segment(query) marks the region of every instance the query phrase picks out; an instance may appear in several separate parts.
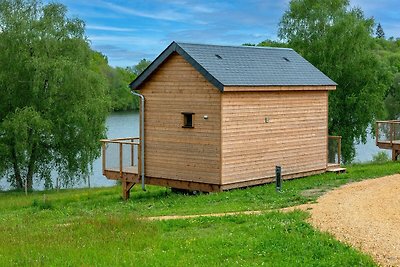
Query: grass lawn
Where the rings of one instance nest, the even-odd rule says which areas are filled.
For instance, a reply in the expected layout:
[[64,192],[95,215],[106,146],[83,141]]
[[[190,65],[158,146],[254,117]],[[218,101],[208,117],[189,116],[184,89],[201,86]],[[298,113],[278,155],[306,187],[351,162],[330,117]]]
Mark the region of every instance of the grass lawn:
[[325,174],[283,182],[283,193],[276,192],[273,184],[218,193],[189,196],[173,193],[168,189],[160,187],[149,187],[146,193],[137,188],[131,193],[131,199],[125,203],[120,197],[120,187],[39,192],[34,192],[26,196],[20,192],[10,192],[0,193],[0,266],[18,265],[27,266],[83,266],[184,266],[188,265],[253,266],[376,266],[370,258],[338,242],[328,235],[313,229],[306,221],[307,212],[294,212],[288,213],[272,212],[259,215],[243,215],[219,217],[206,217],[184,220],[160,221],[145,221],[141,217],[162,215],[214,213],[249,210],[267,210],[296,205],[315,201],[317,197],[325,191],[349,182],[392,174],[400,172],[399,163],[386,163],[381,165],[373,164],[348,166],[348,173],[340,175],[332,174]]

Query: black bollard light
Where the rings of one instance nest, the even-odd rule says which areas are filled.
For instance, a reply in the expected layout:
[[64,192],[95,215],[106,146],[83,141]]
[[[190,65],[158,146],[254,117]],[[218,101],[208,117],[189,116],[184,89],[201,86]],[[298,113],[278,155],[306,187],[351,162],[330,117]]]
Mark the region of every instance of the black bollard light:
[[280,192],[281,191],[282,183],[282,179],[281,166],[276,166],[275,173],[276,171],[276,191]]

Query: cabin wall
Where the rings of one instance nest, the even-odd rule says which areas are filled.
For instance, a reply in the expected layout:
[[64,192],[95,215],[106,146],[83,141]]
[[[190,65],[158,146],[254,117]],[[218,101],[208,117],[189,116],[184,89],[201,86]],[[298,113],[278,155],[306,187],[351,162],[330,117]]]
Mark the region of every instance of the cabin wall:
[[[161,65],[143,85],[139,90],[145,97],[145,168],[146,176],[160,178],[216,184],[220,184],[221,172],[220,150],[221,146],[221,118],[220,114],[221,92],[211,84],[182,57],[175,52]],[[182,128],[183,122],[182,112],[194,112],[193,118],[194,128]],[[203,119],[204,115],[208,116],[207,120]]]
[[[327,122],[328,91],[283,91],[281,92],[224,92],[222,96],[222,185],[271,177],[275,176],[275,165],[281,165],[283,176],[326,169],[327,161]],[[268,122],[264,122],[266,117]]]

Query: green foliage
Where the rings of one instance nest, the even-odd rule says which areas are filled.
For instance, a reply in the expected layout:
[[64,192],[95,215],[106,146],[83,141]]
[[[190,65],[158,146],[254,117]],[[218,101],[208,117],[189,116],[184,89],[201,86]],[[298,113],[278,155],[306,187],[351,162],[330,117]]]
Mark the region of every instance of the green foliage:
[[106,79],[107,91],[111,99],[111,108],[115,111],[131,110],[135,110],[139,108],[138,101],[131,95],[128,85],[137,76],[128,68],[124,69],[119,67],[114,68],[108,65],[108,61],[105,56],[98,52],[93,52],[93,56],[95,60],[96,64],[96,71],[100,74]]
[[396,119],[400,118],[400,59],[400,39],[396,39],[390,38],[389,40],[381,39],[376,39],[374,51],[378,56],[381,62],[388,67],[390,74],[390,80],[389,89],[385,98],[385,105],[387,113],[386,119]]
[[84,33],[84,23],[80,20],[66,17],[67,10],[65,6],[53,3],[44,5],[39,1],[33,0],[22,1],[16,0],[2,0],[0,6],[0,85],[0,176],[4,176],[17,188],[22,188],[26,182],[28,189],[32,187],[33,178],[44,181],[50,186],[50,172],[53,168],[58,172],[64,184],[68,184],[87,175],[90,171],[90,165],[100,154],[99,140],[105,136],[105,120],[109,107],[105,86],[105,80],[95,70],[96,65]]
[[288,9],[284,14],[279,25],[279,37],[283,40],[287,41],[289,46],[293,48],[338,84],[337,89],[329,94],[329,130],[332,135],[342,135],[342,154],[345,162],[349,162],[355,157],[354,140],[366,141],[367,134],[366,128],[378,117],[384,116],[384,105],[383,100],[390,82],[390,74],[386,65],[381,62],[373,52],[374,40],[371,36],[374,23],[373,19],[367,19],[360,8],[350,8],[348,0],[321,1],[307,0],[292,0]]
[[139,110],[139,104],[138,99],[131,94],[130,89],[127,85],[137,76],[127,68],[124,69],[119,67],[115,67],[112,72],[112,80],[111,78],[112,85],[111,89],[112,95],[111,93],[113,104],[113,108],[115,111],[126,110]]
[[375,163],[385,163],[391,160],[389,156],[383,151],[378,152],[377,154],[373,155],[373,157],[372,162]]
[[275,192],[274,184],[211,194],[203,194],[196,196],[186,196],[172,193],[164,188],[149,186],[146,193],[135,187],[130,201],[124,202],[119,199],[120,187],[90,189],[47,191],[46,195],[50,208],[42,207],[44,201],[43,192],[34,192],[26,196],[19,192],[0,193],[0,230],[2,234],[2,241],[0,245],[0,265],[33,265],[56,266],[95,265],[101,266],[120,265],[155,266],[200,265],[211,262],[217,262],[222,266],[242,265],[247,266],[269,265],[274,266],[376,266],[369,257],[344,244],[339,243],[333,237],[315,230],[306,221],[307,215],[302,212],[279,213],[273,212],[257,215],[245,215],[218,217],[207,217],[184,220],[162,221],[153,221],[141,220],[141,216],[213,213],[218,213],[227,211],[264,210],[295,205],[316,200],[317,195],[305,196],[307,191],[316,191],[323,192],[347,183],[391,174],[399,173],[399,163],[348,165],[347,173],[339,175],[329,173],[283,182],[283,193]]
[[138,76],[151,64],[151,61],[145,59],[141,59],[138,64],[132,67],[128,67],[127,69],[131,72]]
[[122,67],[112,67],[108,65],[108,61],[105,56],[98,52],[93,52],[96,64],[96,71],[102,75],[106,79],[107,83],[107,92],[111,99],[111,107],[113,111],[139,110],[139,98],[132,95],[129,87],[127,86],[152,62],[145,59],[143,59],[136,65],[132,67],[120,68]]
[[388,114],[387,118],[392,119],[399,119],[400,117],[400,72],[394,75],[393,82],[390,88],[387,96],[385,99],[385,103]]
[[36,199],[34,199],[32,203],[32,207],[35,207],[41,210],[49,210],[53,208],[52,203],[46,200],[46,195],[44,195],[43,200],[43,201]]
[[257,46],[268,47],[278,47],[287,48],[289,44],[282,42],[277,41],[269,40],[268,39],[263,41],[258,44],[257,45]]

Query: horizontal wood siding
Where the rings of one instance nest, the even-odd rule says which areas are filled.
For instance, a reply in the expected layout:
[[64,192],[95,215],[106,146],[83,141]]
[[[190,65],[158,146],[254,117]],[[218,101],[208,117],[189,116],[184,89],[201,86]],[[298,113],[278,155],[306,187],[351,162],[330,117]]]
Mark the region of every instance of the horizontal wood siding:
[[[220,184],[221,165],[220,160],[221,134],[221,119],[220,115],[221,93],[187,62],[179,54],[173,54],[155,71],[147,82],[142,86],[140,91],[145,97],[145,166],[146,176],[160,178],[216,184]],[[182,112],[194,112],[193,119],[194,128],[182,128],[183,122]],[[203,119],[204,115],[208,116],[207,120]]]
[[[282,165],[282,173],[286,175],[325,169],[327,162],[327,109],[328,91],[284,91],[282,92],[224,92],[222,96],[222,184],[226,184],[275,176],[275,165]],[[266,116],[270,122],[265,122]]]

